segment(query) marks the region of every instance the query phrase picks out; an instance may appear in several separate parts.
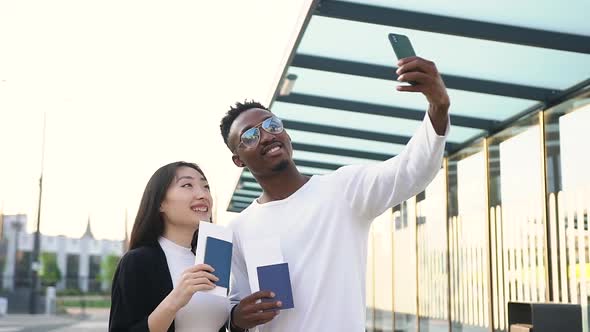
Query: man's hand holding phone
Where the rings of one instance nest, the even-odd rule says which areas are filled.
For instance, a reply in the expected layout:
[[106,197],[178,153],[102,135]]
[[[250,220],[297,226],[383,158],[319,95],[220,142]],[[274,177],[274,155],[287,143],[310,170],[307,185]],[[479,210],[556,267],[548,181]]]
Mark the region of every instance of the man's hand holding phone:
[[398,81],[403,82],[414,81],[415,85],[406,86],[402,85],[396,87],[398,91],[415,92],[420,92],[424,94],[430,104],[439,107],[444,107],[448,110],[450,102],[444,83],[434,62],[416,56],[401,59],[397,62],[398,68],[395,73],[398,75]]
[[450,100],[445,85],[439,72],[434,62],[416,56],[408,37],[402,35],[390,34],[389,39],[398,58],[396,74],[398,75],[397,81],[411,83],[411,85],[400,85],[395,88],[399,91],[406,92],[419,92],[425,95],[429,103],[429,114],[437,134],[443,135],[446,129],[447,123],[448,112],[450,105]]

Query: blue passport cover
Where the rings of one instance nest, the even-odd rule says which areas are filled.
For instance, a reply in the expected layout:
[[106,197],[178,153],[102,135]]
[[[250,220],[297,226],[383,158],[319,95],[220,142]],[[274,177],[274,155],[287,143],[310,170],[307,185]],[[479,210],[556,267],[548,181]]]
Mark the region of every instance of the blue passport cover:
[[212,274],[219,278],[219,281],[215,284],[218,286],[229,288],[230,271],[231,267],[232,251],[233,248],[232,243],[212,237],[207,237],[205,251],[204,263],[212,266],[215,270]]
[[275,298],[271,299],[262,299],[262,302],[281,301],[283,306],[279,309],[287,309],[294,308],[294,304],[288,266],[288,263],[280,263],[282,264],[277,264],[257,267],[259,286],[260,290],[265,291],[271,291],[275,293]]

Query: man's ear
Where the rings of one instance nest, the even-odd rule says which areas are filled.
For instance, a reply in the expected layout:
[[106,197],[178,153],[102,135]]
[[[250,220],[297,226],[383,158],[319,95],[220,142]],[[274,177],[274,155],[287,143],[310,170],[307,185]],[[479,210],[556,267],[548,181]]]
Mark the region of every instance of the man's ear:
[[242,168],[246,166],[245,165],[241,160],[238,155],[233,154],[232,159],[235,165]]

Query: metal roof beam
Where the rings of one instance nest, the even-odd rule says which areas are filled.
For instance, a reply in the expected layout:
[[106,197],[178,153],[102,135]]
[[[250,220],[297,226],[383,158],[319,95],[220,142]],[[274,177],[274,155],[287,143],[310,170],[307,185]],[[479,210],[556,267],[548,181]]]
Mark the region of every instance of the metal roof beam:
[[358,22],[376,24],[431,32],[493,41],[581,53],[590,54],[590,36],[580,35],[494,23],[410,11],[341,1],[326,1],[321,2],[316,9],[315,15],[341,19]]

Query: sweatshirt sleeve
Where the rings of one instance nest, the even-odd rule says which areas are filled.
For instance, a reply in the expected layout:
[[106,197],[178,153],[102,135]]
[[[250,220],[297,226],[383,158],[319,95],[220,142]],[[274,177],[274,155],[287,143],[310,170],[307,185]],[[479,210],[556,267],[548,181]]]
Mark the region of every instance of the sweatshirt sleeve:
[[436,133],[427,113],[424,119],[414,135],[400,154],[390,159],[376,164],[357,166],[348,166],[341,169],[343,185],[343,192],[353,212],[363,219],[372,220],[381,214],[386,210],[423,191],[434,178],[442,166],[446,138],[450,127],[450,120],[445,135],[441,136]]

